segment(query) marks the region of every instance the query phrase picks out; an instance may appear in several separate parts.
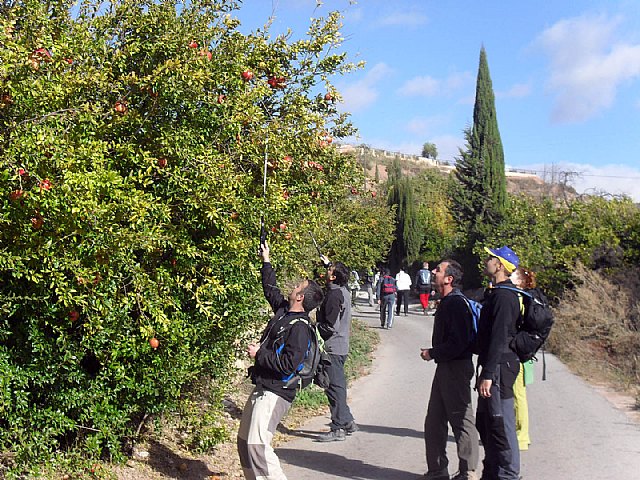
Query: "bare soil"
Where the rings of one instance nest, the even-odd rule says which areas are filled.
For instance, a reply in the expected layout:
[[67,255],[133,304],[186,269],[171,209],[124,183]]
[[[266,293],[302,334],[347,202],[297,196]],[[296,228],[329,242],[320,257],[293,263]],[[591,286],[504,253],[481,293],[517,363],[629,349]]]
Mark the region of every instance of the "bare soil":
[[[244,479],[238,457],[235,440],[242,413],[242,408],[250,391],[246,386],[242,386],[225,401],[225,421],[230,440],[217,445],[212,454],[198,456],[189,452],[176,441],[172,440],[166,432],[135,447],[133,456],[125,465],[114,467],[113,472],[118,480],[161,480],[170,479],[195,480]],[[283,420],[283,424],[279,425],[274,441],[275,446],[294,438],[289,432],[309,418],[309,411],[302,412],[301,416],[293,409]],[[311,415],[323,413],[324,408],[316,412]]]

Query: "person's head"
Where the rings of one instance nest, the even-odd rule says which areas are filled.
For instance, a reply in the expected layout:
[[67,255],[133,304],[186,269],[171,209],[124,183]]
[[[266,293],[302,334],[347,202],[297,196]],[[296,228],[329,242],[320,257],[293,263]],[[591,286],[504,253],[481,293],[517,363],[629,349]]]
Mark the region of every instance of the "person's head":
[[334,262],[327,270],[327,283],[333,283],[339,286],[343,286],[347,285],[349,279],[350,273],[348,268],[341,262]]
[[529,289],[536,288],[536,276],[534,272],[522,266],[518,266],[515,271],[511,274],[510,278],[514,285],[521,289],[525,290]]
[[288,298],[291,311],[299,311],[303,310],[309,312],[318,307],[322,303],[324,296],[322,289],[314,280],[305,279],[295,283],[290,292]]
[[382,269],[381,267],[381,272],[382,276],[389,276],[391,273],[390,269],[387,267],[383,267]]
[[428,269],[429,269],[429,262],[425,261],[423,263],[423,267],[421,268]]
[[489,255],[484,262],[485,264],[484,273],[494,281],[499,282],[506,280],[519,265],[519,259],[513,250],[508,247],[504,246],[496,249],[485,248]]
[[433,270],[432,285],[442,294],[448,294],[452,289],[461,287],[463,278],[463,270],[460,264],[454,260],[447,259],[440,262]]

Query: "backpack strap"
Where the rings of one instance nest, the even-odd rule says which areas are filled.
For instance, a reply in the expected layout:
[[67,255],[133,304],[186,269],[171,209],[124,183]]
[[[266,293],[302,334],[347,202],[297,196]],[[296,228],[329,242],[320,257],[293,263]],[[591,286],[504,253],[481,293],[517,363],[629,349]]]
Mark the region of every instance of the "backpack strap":
[[[284,334],[287,332],[298,322],[303,322],[309,328],[312,335],[316,335],[316,333],[305,313],[304,315],[297,316],[292,319],[283,330],[280,331],[278,337],[275,341],[279,339],[283,339],[283,343],[275,349],[276,357],[276,361],[281,370],[285,371],[280,362],[280,356],[285,347]],[[282,382],[287,382],[293,379],[297,372],[302,368],[303,364],[297,366],[295,371],[289,375],[282,378]],[[308,355],[311,345],[311,341],[308,341],[306,356]]]

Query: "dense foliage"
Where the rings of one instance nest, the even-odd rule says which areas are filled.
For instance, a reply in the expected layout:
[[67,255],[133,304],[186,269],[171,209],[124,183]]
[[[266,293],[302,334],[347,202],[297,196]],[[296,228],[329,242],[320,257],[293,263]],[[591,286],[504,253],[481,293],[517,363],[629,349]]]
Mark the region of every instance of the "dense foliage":
[[[60,449],[75,447],[92,455],[119,455],[134,438],[139,425],[150,415],[166,411],[205,373],[215,380],[218,393],[248,328],[261,320],[256,256],[260,218],[264,214],[276,266],[289,275],[312,272],[316,256],[307,231],[323,239],[336,238],[335,251],[348,247],[376,259],[388,248],[392,216],[384,204],[353,194],[350,186],[362,184],[362,172],[353,158],[340,155],[330,142],[353,131],[345,116],[336,111],[337,93],[329,78],[355,68],[338,49],[342,40],[338,14],[312,21],[307,37],[293,42],[287,35],[271,38],[267,29],[249,35],[239,33],[234,1],[116,0],[109,2],[86,0],[73,8],[71,0],[6,2],[0,22],[0,419],[0,451],[12,452],[17,470]],[[263,195],[263,166],[266,161],[268,181]]]
[[[605,272],[613,269],[636,264],[640,251],[640,209],[628,199],[609,200],[599,197],[586,197],[556,206],[549,198],[538,202],[526,196],[514,196],[511,200],[503,222],[495,228],[486,241],[491,245],[509,244],[519,255],[521,264],[536,271],[541,284],[554,296],[561,296],[565,289],[572,287],[575,281],[572,272],[576,264],[581,264],[591,269],[599,269]],[[478,244],[475,251],[482,259],[482,245]]]

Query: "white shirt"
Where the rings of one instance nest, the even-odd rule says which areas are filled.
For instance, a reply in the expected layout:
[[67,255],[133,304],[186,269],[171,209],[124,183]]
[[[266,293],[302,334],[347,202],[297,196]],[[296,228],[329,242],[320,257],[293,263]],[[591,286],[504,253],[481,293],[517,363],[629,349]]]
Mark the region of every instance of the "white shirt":
[[397,286],[398,290],[410,290],[412,283],[410,276],[405,272],[404,271],[400,271],[396,276],[395,278],[397,283]]

